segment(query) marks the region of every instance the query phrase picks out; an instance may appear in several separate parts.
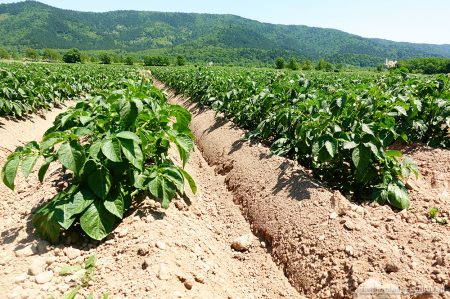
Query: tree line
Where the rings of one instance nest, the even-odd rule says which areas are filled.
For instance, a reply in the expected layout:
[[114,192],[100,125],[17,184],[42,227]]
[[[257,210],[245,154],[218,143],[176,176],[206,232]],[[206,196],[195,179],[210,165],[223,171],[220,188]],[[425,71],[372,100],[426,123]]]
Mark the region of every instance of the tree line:
[[308,59],[304,60],[299,63],[296,58],[292,57],[288,62],[282,57],[278,57],[275,61],[275,68],[279,69],[283,69],[285,68],[293,70],[318,70],[331,72],[332,71],[338,71],[343,68],[343,64],[334,65],[324,59],[320,60],[316,63]]
[[450,73],[450,59],[446,58],[416,58],[414,59],[402,60],[397,63],[397,69],[406,72],[416,73],[431,74],[435,74]]
[[[149,53],[131,53],[123,51],[82,51],[75,48],[67,50],[59,50],[47,48],[38,50],[29,48],[18,51],[0,48],[0,59],[11,59],[15,60],[22,59],[34,61],[77,63],[79,62],[88,63],[97,63],[106,64],[119,63],[129,65],[137,63],[147,66],[161,66],[176,65],[181,66],[190,63],[201,63],[191,57],[186,56],[181,53]],[[410,73],[436,74],[441,73],[450,73],[450,59],[446,58],[415,58],[399,61],[394,71],[400,71]],[[337,72],[344,68],[344,64],[334,64],[324,59],[317,61],[313,61],[309,59],[298,60],[294,56],[288,60],[280,56],[273,62],[272,66],[278,69],[305,70],[310,70],[333,71]],[[377,71],[382,71],[384,66],[380,64]],[[269,66],[269,63],[265,65],[255,64],[253,66]],[[204,62],[215,61],[215,59],[206,59]],[[234,56],[244,54],[246,53],[234,53]],[[242,65],[238,63],[235,65]]]
[[23,59],[31,61],[57,62],[74,63],[98,63],[103,64],[122,63],[127,65],[131,65],[138,63],[148,66],[159,66],[176,65],[181,66],[186,64],[187,60],[184,56],[178,55],[174,57],[155,55],[150,55],[144,56],[133,53],[129,53],[123,52],[117,53],[113,51],[95,52],[82,51],[76,48],[67,50],[45,49],[39,50],[28,48],[22,51],[10,51],[0,47],[0,59],[11,59],[16,60]]

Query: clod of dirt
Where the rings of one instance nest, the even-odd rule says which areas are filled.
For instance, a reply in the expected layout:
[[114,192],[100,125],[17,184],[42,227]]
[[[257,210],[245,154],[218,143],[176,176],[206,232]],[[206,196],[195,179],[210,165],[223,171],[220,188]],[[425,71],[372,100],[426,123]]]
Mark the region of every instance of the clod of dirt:
[[65,247],[63,251],[66,256],[71,260],[75,259],[81,256],[81,251],[78,249],[71,247]]
[[205,277],[201,274],[195,274],[195,281],[203,284],[205,283]]
[[35,246],[31,245],[29,245],[21,249],[16,250],[15,253],[16,257],[26,257],[31,256],[35,254],[37,250],[36,250]]
[[149,254],[149,250],[148,245],[140,245],[137,251],[138,255],[141,256],[145,256]]
[[36,276],[41,273],[45,271],[46,265],[45,261],[44,261],[40,259],[37,259],[33,260],[28,270],[28,274],[34,276]]
[[26,274],[20,274],[22,275],[18,275],[14,278],[14,282],[17,284],[24,282],[28,277]]
[[151,261],[149,259],[145,259],[143,263],[142,264],[142,269],[145,270],[151,266]]

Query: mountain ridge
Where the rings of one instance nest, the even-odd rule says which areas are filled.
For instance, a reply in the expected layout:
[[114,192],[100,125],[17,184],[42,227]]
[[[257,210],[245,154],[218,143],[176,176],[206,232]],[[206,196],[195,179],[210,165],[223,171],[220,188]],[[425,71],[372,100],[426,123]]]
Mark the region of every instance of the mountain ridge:
[[26,47],[39,49],[46,48],[66,49],[75,47],[84,50],[120,50],[134,52],[151,52],[169,55],[184,55],[194,61],[209,60],[225,63],[243,59],[268,63],[278,56],[295,57],[300,60],[307,59],[318,60],[323,58],[335,63],[344,63],[362,66],[371,66],[383,63],[385,58],[394,59],[402,59],[420,57],[450,57],[450,45],[440,45],[397,42],[375,38],[367,38],[333,29],[295,25],[272,24],[248,19],[230,14],[214,14],[125,10],[105,12],[84,12],[60,9],[35,1],[26,1],[0,5],[0,46],[9,48]]

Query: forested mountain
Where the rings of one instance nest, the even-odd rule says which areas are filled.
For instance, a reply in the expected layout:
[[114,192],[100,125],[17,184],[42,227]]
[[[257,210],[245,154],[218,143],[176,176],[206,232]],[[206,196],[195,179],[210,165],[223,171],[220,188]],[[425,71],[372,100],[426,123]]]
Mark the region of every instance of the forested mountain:
[[17,3],[0,5],[0,47],[15,48],[19,47],[64,49],[74,47],[84,50],[97,50],[118,49],[132,52],[149,50],[163,54],[182,54],[193,60],[213,60],[226,63],[244,59],[251,61],[269,62],[278,56],[317,60],[323,58],[336,63],[345,63],[364,66],[382,64],[386,58],[399,59],[430,56],[439,57],[450,57],[450,45],[437,45],[401,43],[378,39],[369,39],[332,29],[315,28],[299,25],[278,25],[263,23],[232,15],[225,15],[129,11],[118,11],[102,13],[82,12],[58,9],[35,1],[27,1]]

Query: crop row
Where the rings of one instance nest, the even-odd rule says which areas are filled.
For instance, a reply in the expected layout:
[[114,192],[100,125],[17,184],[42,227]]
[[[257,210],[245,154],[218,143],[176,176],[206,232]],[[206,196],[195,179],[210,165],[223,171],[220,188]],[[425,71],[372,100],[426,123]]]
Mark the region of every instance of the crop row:
[[213,68],[153,68],[153,75],[180,93],[189,96],[201,105],[212,107],[249,131],[248,138],[258,138],[270,143],[272,152],[291,157],[312,170],[317,177],[348,194],[352,194],[361,199],[372,199],[402,209],[408,208],[410,204],[404,182],[412,172],[418,174],[412,159],[402,156],[401,152],[389,149],[396,142],[420,142],[432,146],[448,148],[450,144],[449,132],[450,122],[450,83],[448,77],[430,77],[418,76],[410,77],[398,75],[381,76],[369,73],[353,74],[335,74],[311,73],[307,75],[264,70]]
[[19,117],[26,114],[35,112],[40,109],[48,109],[68,99],[75,98],[85,93],[95,90],[100,90],[108,88],[113,88],[125,78],[132,76],[137,76],[136,72],[133,68],[127,67],[115,67],[92,65],[88,67],[83,65],[56,65],[34,64],[8,63],[0,64],[0,116],[8,116]]
[[[118,68],[115,77],[123,79],[113,81],[110,77],[101,88],[94,89],[90,88],[90,93],[71,108],[57,117],[52,127],[45,133],[41,142],[30,142],[9,155],[2,171],[2,182],[13,190],[17,172],[21,171],[24,177],[29,176],[35,166],[39,164],[38,177],[42,182],[51,163],[59,162],[72,176],[68,188],[59,193],[34,213],[32,220],[38,234],[44,238],[54,242],[58,240],[62,231],[67,230],[77,223],[88,236],[97,240],[105,238],[114,228],[116,223],[122,219],[135,200],[149,196],[159,200],[164,208],[168,207],[171,200],[178,194],[183,195],[185,180],[195,193],[196,185],[184,168],[193,146],[192,135],[188,127],[191,117],[188,111],[179,106],[168,104],[163,94],[137,73],[121,73]],[[167,154],[171,143],[177,147],[183,165],[175,165]],[[96,74],[85,84],[97,84],[96,79],[104,75]],[[76,70],[71,76],[79,76]],[[61,68],[52,71],[60,72]]]

